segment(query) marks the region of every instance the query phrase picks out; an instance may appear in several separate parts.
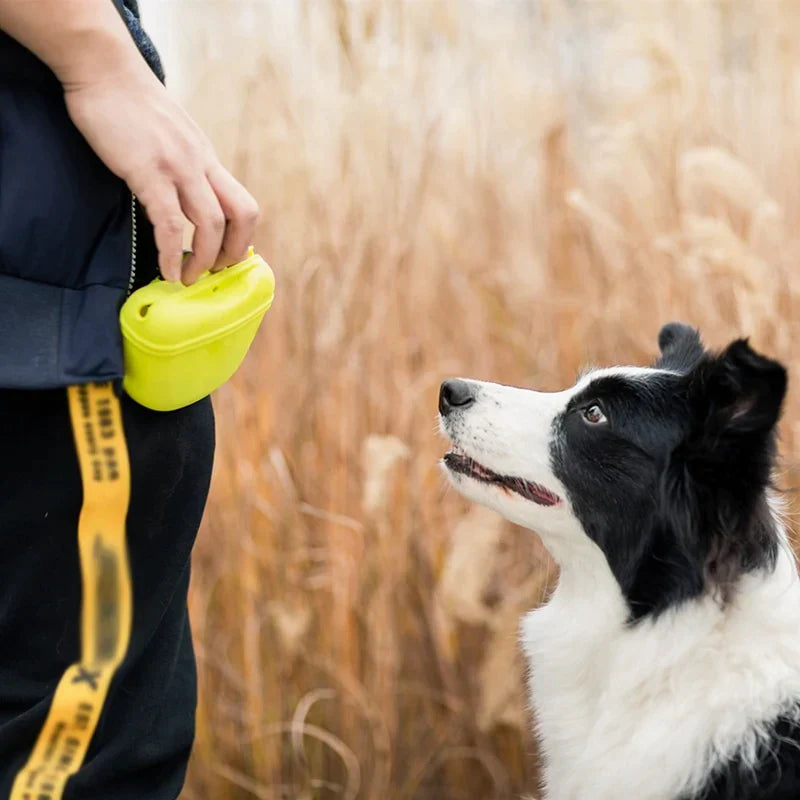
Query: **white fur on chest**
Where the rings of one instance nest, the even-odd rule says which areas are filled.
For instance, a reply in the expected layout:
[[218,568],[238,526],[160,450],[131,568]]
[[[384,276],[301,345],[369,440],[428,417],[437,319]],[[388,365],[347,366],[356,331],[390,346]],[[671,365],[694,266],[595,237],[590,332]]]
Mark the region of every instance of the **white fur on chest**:
[[783,551],[773,574],[747,577],[731,605],[723,609],[709,598],[689,603],[652,621],[626,627],[627,611],[617,584],[602,562],[590,554],[583,567],[562,572],[560,583],[549,604],[529,614],[522,623],[523,646],[530,665],[529,687],[545,761],[545,800],[618,800],[629,796],[642,800],[673,800],[685,792],[698,791],[716,765],[738,754],[754,762],[764,724],[800,695],[800,590],[793,558]]

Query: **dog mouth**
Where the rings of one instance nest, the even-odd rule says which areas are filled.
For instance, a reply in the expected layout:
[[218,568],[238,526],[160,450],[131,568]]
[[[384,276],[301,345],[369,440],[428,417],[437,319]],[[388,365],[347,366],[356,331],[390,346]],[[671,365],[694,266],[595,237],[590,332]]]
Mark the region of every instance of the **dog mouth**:
[[542,506],[555,506],[561,502],[560,497],[540,484],[517,477],[498,474],[480,464],[456,448],[445,454],[443,461],[447,468],[453,472],[464,475],[485,484],[494,485],[515,493],[530,501]]

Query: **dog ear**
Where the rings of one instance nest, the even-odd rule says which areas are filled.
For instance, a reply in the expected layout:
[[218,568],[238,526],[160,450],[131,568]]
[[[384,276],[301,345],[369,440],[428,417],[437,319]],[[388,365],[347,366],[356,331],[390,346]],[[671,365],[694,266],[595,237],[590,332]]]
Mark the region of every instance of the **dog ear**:
[[686,395],[689,423],[685,437],[672,453],[663,484],[662,507],[674,524],[680,523],[685,551],[700,557],[705,576],[724,588],[731,584],[743,569],[766,562],[774,550],[774,537],[770,535],[771,518],[766,498],[775,456],[775,432],[787,386],[787,374],[782,365],[755,352],[746,340],[736,340],[718,355],[705,357],[686,378]]
[[641,563],[628,590],[633,620],[711,591],[721,601],[726,603],[741,573],[774,562],[777,551],[773,517],[766,498],[775,456],[775,431],[786,389],[786,372],[780,364],[756,353],[745,340],[736,340],[719,355],[705,353],[696,332],[684,325],[666,325],[659,337],[664,359],[672,359],[670,367],[693,360],[695,364],[678,377],[677,391],[684,404],[685,427],[679,441],[663,463],[649,533],[645,538],[650,553]]
[[742,445],[752,443],[740,441],[742,437],[764,437],[771,434],[779,418],[787,384],[786,371],[782,365],[755,352],[744,338],[733,342],[719,355],[705,359],[691,374],[687,395],[692,425],[688,444],[700,455],[715,453],[717,457],[726,455],[728,448],[738,452]]
[[654,366],[658,368],[667,369],[679,372],[688,372],[701,360],[705,352],[698,331],[688,325],[678,322],[672,322],[663,326],[659,334],[658,341],[661,354]]

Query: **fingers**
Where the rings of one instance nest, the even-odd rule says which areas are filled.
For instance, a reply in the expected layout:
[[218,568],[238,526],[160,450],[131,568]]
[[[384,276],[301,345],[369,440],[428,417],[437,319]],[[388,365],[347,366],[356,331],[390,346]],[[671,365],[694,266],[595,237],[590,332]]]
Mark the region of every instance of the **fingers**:
[[219,257],[226,228],[225,216],[217,196],[206,178],[202,178],[192,183],[185,189],[179,189],[179,195],[184,213],[195,226],[192,247],[192,253],[183,266],[182,279],[185,284],[191,284],[205,271],[215,265]]
[[137,195],[154,228],[155,241],[158,252],[158,264],[162,275],[166,280],[177,281],[181,278],[184,220],[177,190],[171,182],[164,180],[151,183]]
[[[206,171],[195,168],[178,179],[170,179],[167,172],[162,172],[162,178],[148,181],[139,198],[153,224],[161,274],[167,280],[192,284],[207,269],[218,270],[242,260],[252,242],[259,215],[258,205],[252,197],[218,161]],[[191,256],[183,262],[183,243],[185,217],[195,225]]]
[[215,193],[227,221],[221,247],[213,268],[218,270],[237,262],[246,257],[248,246],[253,243],[254,232],[260,216],[258,205],[249,193],[220,163],[208,172],[208,180]]
[[[139,198],[153,224],[161,274],[166,280],[192,282],[205,270],[223,267],[241,260],[252,240],[258,217],[258,207],[251,196],[220,163],[209,140],[181,107],[171,99],[162,85],[146,70],[146,81],[133,74],[120,81],[97,81],[65,92],[68,111],[89,144],[113,173],[121,177]],[[195,223],[193,254],[182,268],[185,218]]]

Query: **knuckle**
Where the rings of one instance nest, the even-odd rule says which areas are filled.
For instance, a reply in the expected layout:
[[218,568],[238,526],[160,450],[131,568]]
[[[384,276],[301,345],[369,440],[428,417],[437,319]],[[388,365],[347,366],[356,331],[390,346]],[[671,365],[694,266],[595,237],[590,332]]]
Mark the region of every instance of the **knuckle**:
[[224,233],[226,222],[224,214],[220,211],[215,211],[209,217],[209,225],[214,234],[220,236]]
[[149,214],[158,214],[159,210],[163,208],[164,204],[164,186],[154,181],[146,183],[136,194],[139,201]]
[[170,178],[174,176],[176,169],[176,160],[170,152],[166,150],[162,150],[155,154],[153,158],[153,167],[156,172],[170,177]]
[[247,202],[245,203],[243,211],[243,217],[246,222],[254,227],[259,222],[261,215],[260,209],[257,203],[253,198],[249,198]]
[[161,226],[165,233],[170,236],[173,237],[180,235],[183,231],[183,225],[182,221],[179,217],[171,215],[164,218]]
[[166,151],[157,155],[155,162],[155,171],[170,182],[179,185],[193,180],[200,170],[197,164],[197,160],[191,151],[180,151],[176,152]]
[[219,163],[212,142],[203,134],[201,134],[194,148],[198,158],[208,170],[212,169]]

